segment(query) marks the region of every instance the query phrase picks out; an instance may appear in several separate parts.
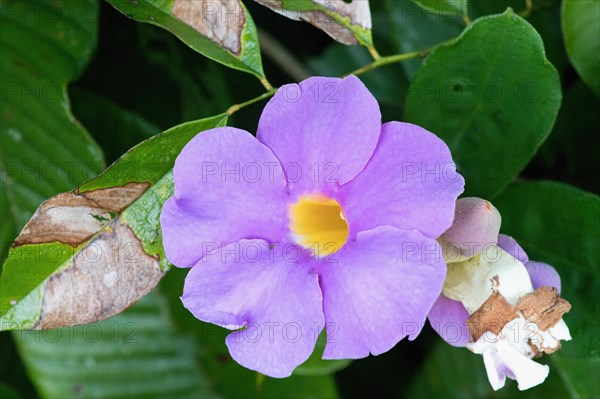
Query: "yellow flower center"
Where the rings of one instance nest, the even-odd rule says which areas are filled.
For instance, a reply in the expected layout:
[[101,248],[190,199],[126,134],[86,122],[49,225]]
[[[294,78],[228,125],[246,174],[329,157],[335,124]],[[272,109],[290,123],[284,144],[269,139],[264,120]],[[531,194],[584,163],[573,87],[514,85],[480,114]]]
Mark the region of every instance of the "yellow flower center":
[[290,207],[290,229],[297,243],[312,250],[315,256],[320,257],[328,255],[333,253],[340,249],[346,242],[349,230],[340,205],[336,200],[320,195],[307,195],[300,198],[298,202]]

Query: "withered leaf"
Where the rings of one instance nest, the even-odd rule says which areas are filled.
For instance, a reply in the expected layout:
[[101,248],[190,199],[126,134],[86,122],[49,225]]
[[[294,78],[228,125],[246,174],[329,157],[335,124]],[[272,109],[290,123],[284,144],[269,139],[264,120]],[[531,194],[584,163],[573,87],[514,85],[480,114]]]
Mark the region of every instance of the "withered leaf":
[[194,50],[213,60],[229,67],[253,74],[261,80],[263,84],[267,83],[263,70],[256,27],[250,15],[241,0],[175,0],[167,1],[145,0],[106,0],[115,8],[128,17],[138,21],[160,26],[173,34]]
[[175,0],[172,10],[173,15],[182,21],[191,26],[197,31],[222,47],[237,55],[241,53],[242,32],[246,22],[246,11],[240,0],[219,0],[203,1]]
[[15,241],[13,246],[28,244],[37,244],[56,241],[76,247],[80,245],[105,226],[113,214],[121,212],[148,188],[149,184],[131,183],[124,186],[92,191],[80,194],[77,191],[59,194],[47,200],[40,206],[31,219],[25,226]]
[[82,184],[78,189],[52,197],[41,205],[13,244],[0,279],[0,330],[58,328],[102,320],[124,310],[154,288],[170,265],[164,253],[159,217],[163,204],[173,193],[172,169],[176,158],[183,147],[199,132],[226,124],[226,114],[182,124],[142,142],[125,154],[99,176]]
[[342,0],[254,0],[259,3],[282,15],[295,20],[303,20],[321,29],[337,41],[348,45],[361,44],[371,47],[371,16],[368,0],[355,0],[351,2],[346,2]]
[[69,267],[51,277],[45,287],[40,318],[33,328],[42,329],[61,327],[67,325],[78,325],[105,319],[120,312],[139,300],[156,286],[163,274],[157,258],[145,253],[139,240],[128,226],[115,219],[110,225],[108,229],[92,239],[85,249],[77,253]]
[[[31,252],[38,252],[38,263],[42,264],[51,257],[56,257],[56,270],[36,288],[39,301],[21,300],[12,297],[10,287],[3,287],[2,304],[7,300],[14,306],[8,313],[2,312],[2,329],[24,328],[43,329],[83,324],[104,319],[120,312],[130,306],[155,287],[160,280],[163,273],[158,256],[152,256],[146,253],[140,240],[125,221],[118,217],[126,208],[143,195],[149,184],[131,183],[124,186],[79,193],[75,191],[59,194],[46,201],[41,205],[13,244],[13,252],[25,247]],[[63,257],[42,250],[44,244],[69,246],[73,249],[65,252]],[[13,315],[22,306],[35,307],[34,316],[24,322]],[[15,258],[9,258],[5,268],[10,273]],[[29,262],[30,267],[36,267],[35,262]]]

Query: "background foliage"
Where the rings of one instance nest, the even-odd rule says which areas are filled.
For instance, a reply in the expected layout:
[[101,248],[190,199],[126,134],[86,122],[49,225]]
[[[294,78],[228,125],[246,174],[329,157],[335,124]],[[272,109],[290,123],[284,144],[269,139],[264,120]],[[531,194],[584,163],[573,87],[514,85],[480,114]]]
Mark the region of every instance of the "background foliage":
[[[372,32],[352,28],[360,47],[338,43],[311,25],[293,22],[252,1],[245,1],[249,18],[243,28],[244,46],[239,55],[215,45],[170,14],[169,1],[1,1],[0,69],[2,92],[0,159],[2,163],[0,231],[3,263],[10,245],[40,203],[52,195],[69,190],[95,176],[119,158],[110,170],[83,185],[82,190],[118,186],[135,179],[157,187],[116,217],[132,222],[146,249],[162,255],[155,210],[169,194],[171,160],[196,131],[225,123],[254,132],[264,103],[253,104],[227,117],[227,107],[263,94],[266,76],[274,87],[313,75],[339,76],[370,64],[374,45],[382,55],[418,52],[447,41],[442,47],[363,73],[361,78],[380,102],[384,120],[414,121],[445,139],[467,181],[467,194],[489,198],[503,214],[502,231],[520,241],[533,259],[545,261],[557,267],[563,279],[563,296],[574,304],[566,319],[574,339],[548,359],[552,373],[542,386],[519,393],[513,380],[498,393],[490,389],[480,357],[446,345],[427,327],[415,342],[401,342],[387,354],[352,362],[323,362],[317,354],[285,381],[265,378],[236,365],[226,352],[223,330],[197,321],[179,302],[185,270],[170,270],[154,291],[125,312],[103,321],[83,326],[37,332],[0,332],[0,395],[4,398],[57,397],[304,397],[577,398],[600,397],[600,251],[598,155],[599,141],[600,0],[371,0]],[[3,265],[1,313],[12,307],[7,294],[31,299],[33,288],[59,268],[57,261],[39,276],[14,255]],[[152,137],[123,156],[131,147]]]

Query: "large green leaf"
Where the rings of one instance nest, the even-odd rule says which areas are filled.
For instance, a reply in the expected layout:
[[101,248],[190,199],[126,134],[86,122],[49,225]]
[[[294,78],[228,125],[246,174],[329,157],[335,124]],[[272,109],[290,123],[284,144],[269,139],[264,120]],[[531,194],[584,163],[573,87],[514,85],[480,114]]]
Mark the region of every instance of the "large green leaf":
[[371,18],[368,0],[364,0],[351,2],[343,0],[330,0],[326,1],[316,0],[254,0],[259,3],[289,18],[306,21],[320,28],[337,41],[346,44],[360,44],[369,48],[373,48],[371,29]]
[[600,235],[600,197],[561,183],[551,182],[526,182],[512,185],[494,201],[502,216],[503,222],[502,231],[516,238],[528,253],[530,259],[547,262],[556,268],[561,276],[562,284],[562,296],[572,303],[572,309],[564,318],[570,329],[573,340],[565,343],[560,351],[552,355],[555,364],[574,397],[588,398],[600,396],[600,388],[597,378],[600,372],[600,302],[595,299],[594,294],[600,291],[600,247],[597,242]]
[[194,358],[194,343],[175,331],[165,300],[159,293],[153,292],[146,296],[137,304],[123,313],[104,321],[77,327],[40,331],[18,332],[13,333],[31,378],[41,397],[48,398],[155,398],[174,397],[183,398],[214,397],[211,387]]
[[104,319],[123,310],[154,288],[169,265],[163,250],[159,218],[162,205],[173,194],[172,169],[175,159],[186,143],[199,132],[222,125],[226,122],[226,114],[182,124],[143,142],[129,151],[95,179],[88,181],[72,192],[57,195],[44,202],[16,240],[7,260],[0,281],[0,329],[52,328],[80,324]]
[[467,0],[411,0],[423,8],[436,14],[449,15],[462,16],[467,14]]
[[250,73],[264,80],[264,76],[256,28],[251,16],[241,1],[233,1],[217,0],[209,2],[182,0],[107,0],[111,5],[124,14],[137,21],[150,23],[161,27],[171,32],[193,49],[213,60],[235,69]]
[[59,192],[69,190],[81,182],[94,176],[101,170],[103,163],[101,151],[70,113],[66,85],[80,74],[90,58],[96,43],[98,9],[96,1],[88,0],[79,2],[45,1],[18,1],[4,0],[0,6],[1,29],[0,44],[2,51],[0,58],[0,77],[2,89],[0,119],[0,155],[1,169],[0,210],[1,214],[0,233],[1,248],[0,261],[4,260],[9,245],[37,207],[43,200]]
[[594,91],[600,97],[600,1],[596,0],[563,0],[562,5],[562,26],[565,43],[569,57],[575,68],[581,77]]
[[[453,347],[440,340],[433,347],[426,360],[419,374],[410,387],[407,397],[412,398],[445,399],[449,398],[472,399],[479,399],[483,398],[490,399],[512,398],[535,399],[541,398],[554,399],[563,399],[571,397],[554,366],[550,363],[550,374],[544,383],[521,393],[513,380],[507,379],[505,386],[498,391],[493,391],[488,381],[482,356],[474,354],[465,348]],[[546,363],[549,357],[540,359]]]
[[571,302],[572,310],[563,317],[569,327],[573,340],[563,343],[561,350],[552,355],[552,360],[573,396],[577,398],[600,398],[600,385],[597,380],[600,373],[600,302],[591,299],[595,293],[600,292],[600,278],[597,274],[593,275],[574,269],[565,268],[561,263],[554,264],[560,274],[562,282],[562,296]]
[[525,20],[509,10],[503,14],[480,18],[471,24],[458,39],[433,51],[420,68],[408,92],[406,112],[406,119],[430,130],[446,141],[461,172],[466,179],[466,195],[489,197],[498,193],[523,170],[550,132],[556,118],[561,103],[561,89],[557,72],[545,57],[543,44],[539,35]]
[[513,236],[516,240],[527,248],[532,259],[542,259],[554,265],[558,264],[583,271],[600,275],[600,248],[597,241],[600,236],[600,197],[562,183],[547,181],[517,183],[510,185],[505,192],[494,200],[494,204],[499,210],[502,216],[502,230]]
[[[444,17],[429,11],[423,10],[411,0],[386,0],[385,4],[389,35],[390,40],[394,43],[396,52],[404,53],[427,49],[441,42],[457,37],[465,27],[463,21],[454,17]],[[422,63],[421,59],[411,59],[401,64],[409,78],[413,77]]]

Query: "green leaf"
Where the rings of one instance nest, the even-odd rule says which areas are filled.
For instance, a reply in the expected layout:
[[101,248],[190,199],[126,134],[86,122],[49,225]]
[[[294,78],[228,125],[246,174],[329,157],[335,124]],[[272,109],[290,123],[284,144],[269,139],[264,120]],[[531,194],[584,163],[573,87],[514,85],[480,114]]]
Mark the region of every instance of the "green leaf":
[[[409,0],[385,0],[385,12],[388,22],[389,39],[395,44],[395,52],[404,53],[426,49],[444,41],[457,37],[465,27],[463,20],[455,17],[446,17],[420,9],[415,3]],[[412,59],[401,63],[408,77],[412,78],[422,63],[422,59]]]
[[144,297],[138,304],[123,313],[104,321],[83,326],[51,330],[22,332],[13,333],[30,376],[41,396],[45,398],[109,398],[214,397],[211,387],[194,358],[195,345],[186,337],[176,332],[169,314],[165,299],[156,291]]
[[101,150],[72,116],[66,91],[66,84],[78,77],[87,63],[95,47],[97,30],[98,6],[94,0],[67,3],[32,0],[28,1],[3,1],[0,10],[1,29],[0,42],[2,53],[0,60],[0,77],[2,89],[0,119],[0,160],[1,166],[0,213],[5,216],[0,224],[0,239],[2,246],[0,256],[0,261],[4,260],[9,245],[39,204],[45,199],[59,192],[69,190],[81,182],[94,176],[101,170],[103,163]]
[[552,355],[552,360],[573,396],[577,398],[595,398],[600,397],[600,386],[597,378],[600,373],[600,338],[598,332],[600,328],[600,302],[590,299],[590,293],[600,292],[600,278],[597,274],[593,275],[574,269],[566,268],[559,264],[554,264],[561,276],[562,284],[562,296],[571,302],[572,308],[570,312],[563,317],[569,327],[573,340],[563,343],[561,350]]
[[20,397],[17,391],[12,387],[2,382],[0,382],[0,396],[5,399],[19,399]]
[[600,215],[600,197],[562,183],[548,181],[516,183],[511,185],[498,197],[493,202],[502,216],[502,230],[511,235],[528,250],[530,258],[544,260],[553,265],[558,265],[600,275],[600,251],[597,238],[600,237],[600,226],[598,222]]
[[169,265],[163,250],[159,217],[162,206],[173,192],[172,169],[176,157],[187,142],[199,132],[225,124],[227,117],[223,115],[182,124],[141,143],[129,151],[95,179],[88,181],[72,192],[57,195],[44,202],[16,240],[7,260],[0,281],[0,329],[40,329],[81,324],[104,319],[125,309],[154,288]]
[[341,360],[324,360],[322,357],[326,344],[326,333],[324,330],[319,336],[314,351],[307,361],[294,370],[294,375],[310,376],[325,375],[334,373],[347,367],[352,361],[347,359]]
[[600,2],[597,0],[563,0],[562,5],[562,27],[568,55],[572,63],[579,74],[589,87],[600,97]]
[[265,77],[262,65],[256,27],[249,13],[241,1],[228,2],[221,0],[206,2],[183,0],[107,0],[110,4],[123,14],[137,21],[150,23],[161,27],[171,32],[193,49],[211,59],[229,67],[253,74],[263,81]]
[[344,44],[360,44],[369,48],[373,47],[371,28],[371,18],[368,0],[350,2],[342,0],[329,0],[325,2],[320,2],[316,0],[281,0],[277,1],[265,0],[254,0],[259,3],[289,18],[306,21],[321,29],[337,41]]
[[[505,387],[494,392],[488,381],[482,356],[474,354],[465,348],[452,347],[440,339],[433,347],[415,380],[409,388],[407,397],[412,398],[444,399],[449,398],[474,399],[484,398],[491,399],[512,398],[535,399],[541,398],[554,399],[563,399],[571,397],[554,366],[550,363],[550,373],[545,382],[538,386],[525,391],[519,391],[515,382],[507,378]],[[544,357],[535,361],[547,362],[553,355]]]
[[467,14],[467,0],[411,0],[413,1],[424,9],[437,14],[448,15],[462,16]]
[[563,343],[561,350],[551,356],[560,374],[573,396],[579,398],[598,397],[600,393],[597,377],[600,372],[600,337],[598,333],[600,326],[600,302],[592,298],[594,294],[600,291],[600,249],[598,245],[600,210],[600,197],[564,184],[548,181],[513,184],[494,201],[502,216],[503,222],[502,231],[512,236],[524,247],[530,259],[545,262],[555,267],[561,276],[562,284],[561,296],[571,302],[572,310],[563,317],[570,329],[573,340]]
[[538,34],[525,20],[508,10],[504,14],[480,18],[469,25],[460,37],[450,44],[439,47],[426,59],[409,88],[406,111],[406,120],[424,127],[441,137],[449,146],[460,171],[466,179],[466,195],[488,197],[498,193],[523,170],[550,132],[556,118],[561,103],[561,89],[557,72],[545,57],[543,44]]
[[237,364],[231,357],[225,344],[225,338],[231,331],[212,324],[201,322],[182,306],[180,298],[183,288],[183,281],[189,269],[172,268],[159,285],[160,292],[167,297],[174,322],[180,332],[186,332],[199,349],[196,353],[198,361],[206,372],[214,390],[224,397],[265,398],[338,398],[334,377],[326,375],[296,375],[283,379],[275,379],[260,375]]

